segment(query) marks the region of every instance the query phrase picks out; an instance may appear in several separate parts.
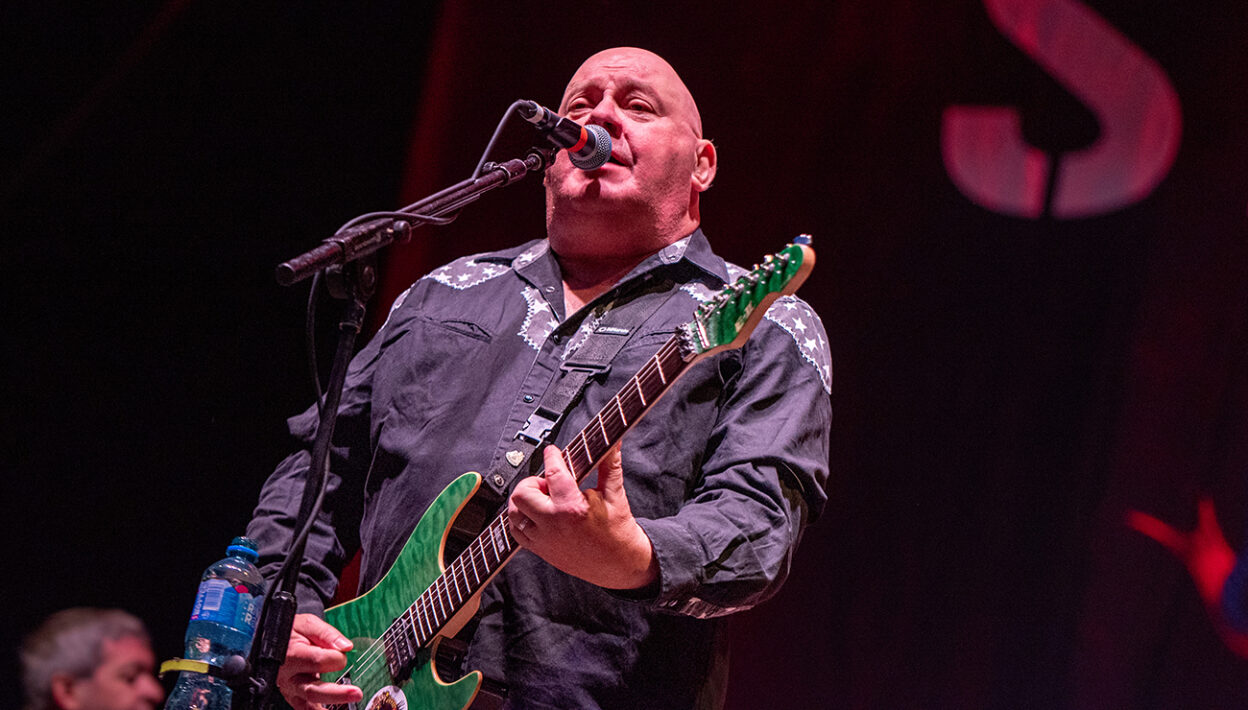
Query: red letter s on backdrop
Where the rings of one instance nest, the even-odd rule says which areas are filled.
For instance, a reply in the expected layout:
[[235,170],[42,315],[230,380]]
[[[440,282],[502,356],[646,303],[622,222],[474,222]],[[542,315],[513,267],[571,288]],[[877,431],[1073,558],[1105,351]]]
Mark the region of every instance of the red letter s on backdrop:
[[[960,190],[975,203],[1001,214],[1035,219],[1042,216],[1048,200],[1051,217],[1073,219],[1107,213],[1142,200],[1162,181],[1173,163],[1180,143],[1181,117],[1179,98],[1160,66],[1101,17],[1076,0],[984,0],[991,19],[998,29],[1095,114],[1100,128],[1099,138],[1088,148],[1062,155],[1055,169],[1047,154],[1024,142],[1018,109],[1000,106],[952,106],[943,113],[942,152],[947,172]],[[1046,195],[1049,171],[1057,169],[1053,196]]]

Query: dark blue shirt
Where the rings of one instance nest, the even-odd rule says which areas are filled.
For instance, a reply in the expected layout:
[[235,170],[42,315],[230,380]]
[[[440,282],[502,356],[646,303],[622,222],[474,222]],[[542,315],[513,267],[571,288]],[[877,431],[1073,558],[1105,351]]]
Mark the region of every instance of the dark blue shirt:
[[[615,593],[567,576],[523,549],[483,592],[480,625],[470,645],[467,665],[507,684],[513,708],[719,708],[726,679],[726,648],[720,616],[749,608],[773,594],[783,581],[802,530],[824,505],[831,413],[829,345],[817,315],[801,300],[788,296],[774,303],[745,346],[706,358],[692,366],[623,440],[625,484],[632,512],[654,545],[660,580],[648,590]],[[337,428],[326,509],[313,534],[299,593],[301,611],[320,611],[335,590],[337,570],[358,548],[362,550],[361,590],[373,586],[390,566],[421,515],[444,486],[464,471],[487,471],[531,413],[565,357],[574,352],[606,308],[640,308],[650,299],[665,299],[619,353],[607,374],[592,381],[559,430],[556,443],[562,446],[580,430],[703,302],[743,271],[714,255],[700,230],[646,259],[614,288],[568,319],[558,264],[544,239],[509,250],[459,259],[423,277],[395,302],[386,324],[352,362]],[[297,506],[309,455],[303,450],[284,461],[266,484],[247,534],[260,541],[263,570],[273,575]],[[315,411],[291,419],[292,434],[309,443],[316,427]],[[625,299],[641,281],[671,285]]]

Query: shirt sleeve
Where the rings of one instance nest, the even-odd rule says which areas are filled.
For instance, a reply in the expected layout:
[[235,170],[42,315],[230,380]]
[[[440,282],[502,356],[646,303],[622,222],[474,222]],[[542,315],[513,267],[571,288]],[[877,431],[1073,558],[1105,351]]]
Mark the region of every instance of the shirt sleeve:
[[[790,299],[800,307],[800,317],[766,319],[739,353],[739,370],[726,379],[722,406],[706,450],[700,481],[674,516],[638,522],[651,540],[660,569],[657,595],[650,601],[659,608],[699,618],[715,617],[749,608],[773,595],[784,581],[803,529],[821,510],[826,500],[831,414],[830,390],[831,368],[826,336],[816,315],[802,302]],[[800,332],[791,328],[800,321]]]

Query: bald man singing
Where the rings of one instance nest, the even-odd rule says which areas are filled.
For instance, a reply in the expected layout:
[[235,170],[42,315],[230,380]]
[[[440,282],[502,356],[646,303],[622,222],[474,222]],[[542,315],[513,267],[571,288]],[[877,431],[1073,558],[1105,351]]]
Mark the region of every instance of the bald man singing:
[[[793,296],[776,301],[745,346],[706,358],[688,370],[579,488],[560,453],[701,304],[742,272],[716,255],[700,228],[702,194],[712,186],[718,167],[715,146],[704,137],[697,104],[668,62],[641,48],[614,48],[593,55],[575,72],[564,93],[559,112],[579,122],[602,126],[612,137],[611,161],[596,170],[579,170],[561,153],[546,173],[546,234],[510,249],[461,258],[417,280],[395,303],[385,326],[353,361],[337,429],[325,512],[312,537],[298,595],[300,608],[278,685],[296,710],[353,702],[387,705],[350,684],[322,681],[343,668],[354,642],[321,618],[344,560],[361,551],[361,590],[379,583],[439,490],[464,471],[489,471],[505,452],[507,435],[531,416],[553,378],[603,322],[630,322],[627,342],[567,410],[542,457],[545,475],[521,478],[505,503],[515,541],[523,548],[484,589],[464,665],[504,687],[507,708],[717,708],[723,706],[728,668],[723,617],[768,599],[784,581],[802,530],[823,508],[828,471],[831,365],[826,335],[817,315]],[[297,505],[316,422],[314,408],[289,421],[302,449],[283,461],[266,484],[247,534],[259,540],[265,572],[274,575]],[[398,700],[420,708],[420,698]]]

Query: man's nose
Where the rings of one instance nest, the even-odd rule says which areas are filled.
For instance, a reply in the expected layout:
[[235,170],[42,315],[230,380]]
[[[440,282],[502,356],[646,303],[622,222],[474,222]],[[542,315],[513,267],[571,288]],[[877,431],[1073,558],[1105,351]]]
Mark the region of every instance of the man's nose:
[[142,696],[155,704],[159,704],[164,698],[164,690],[162,685],[153,677],[149,675],[144,677],[144,682],[142,686]]
[[587,118],[587,123],[599,125],[606,129],[612,138],[619,138],[622,130],[622,125],[618,107],[613,100],[608,98],[599,102]]

